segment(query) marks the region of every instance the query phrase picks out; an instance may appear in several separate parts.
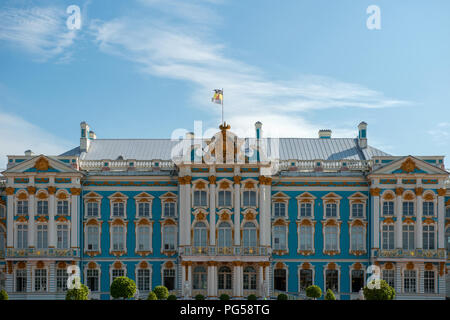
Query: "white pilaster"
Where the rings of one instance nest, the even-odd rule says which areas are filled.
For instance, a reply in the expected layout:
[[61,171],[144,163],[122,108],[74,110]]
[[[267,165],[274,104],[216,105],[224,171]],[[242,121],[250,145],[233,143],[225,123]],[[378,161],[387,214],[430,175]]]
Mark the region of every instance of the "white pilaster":
[[234,242],[235,246],[239,246],[240,244],[240,216],[241,212],[240,201],[240,179],[235,178],[234,191]]
[[52,293],[56,292],[56,268],[55,263],[54,261],[49,263],[49,271],[48,282],[49,280],[48,288],[49,292],[53,292]]
[[264,271],[264,267],[262,263],[260,263],[258,267],[258,289],[260,290],[258,290],[261,297],[264,297],[264,276],[265,278]]
[[[186,205],[186,195],[185,197],[186,189],[185,184],[182,184],[180,180],[179,187],[179,218],[180,222],[179,231],[179,245],[184,247],[187,243],[186,236],[186,230],[185,226],[186,222],[186,217],[185,217],[187,210],[185,209]],[[184,286],[183,289],[184,291]]]
[[26,267],[27,279],[27,292],[31,292],[34,291],[32,279],[32,267],[30,263],[27,263]]
[[396,209],[395,213],[396,219],[394,228],[395,230],[395,248],[402,248],[402,197],[399,195],[397,195],[396,200]]
[[418,274],[419,282],[419,294],[423,294],[424,292],[424,273],[425,271],[424,264],[420,264],[419,267],[419,276]]
[[55,203],[55,197],[54,193],[51,193],[49,197],[49,247],[51,248],[55,248],[56,246],[56,234],[55,215],[55,210],[56,212]]
[[[444,198],[444,194],[440,193],[438,197],[438,206],[437,210],[438,222],[438,231],[437,235],[438,239],[438,249],[445,248],[445,215]],[[442,190],[444,189],[439,189]]]
[[423,209],[423,198],[421,194],[419,196],[419,193],[416,197],[417,201],[417,215],[416,224],[415,235],[416,243],[415,245],[417,249],[422,249],[423,247],[423,229],[422,225]]
[[398,264],[396,264],[395,269],[395,287],[396,293],[401,293],[402,289],[402,281],[401,266]]
[[264,271],[265,273],[265,287],[266,291],[265,293],[265,297],[269,297],[270,295],[270,265],[269,265],[267,266],[266,266]]
[[7,248],[12,248],[14,245],[14,195],[7,195]]
[[191,182],[189,181],[185,186],[185,211],[184,215],[185,219],[184,223],[185,233],[185,242],[187,246],[190,246],[191,244],[190,229],[191,231]]
[[6,272],[5,289],[8,293],[11,292],[15,291],[14,284],[14,272],[9,273],[9,269],[7,273]]
[[71,195],[71,247],[73,248],[77,248],[78,246],[78,208],[79,196],[77,191],[76,193]]
[[372,241],[374,249],[375,248],[380,248],[379,243],[379,231],[380,227],[379,223],[380,211],[380,199],[379,195],[375,195],[374,197],[373,195],[373,214],[372,231],[373,237]]
[[29,206],[28,210],[29,214],[28,229],[28,245],[31,249],[35,247],[35,198],[34,194],[30,193],[28,198]]
[[210,244],[211,246],[215,246],[216,242],[216,236],[215,238],[216,230],[216,205],[215,201],[216,199],[215,194],[216,196],[216,191],[215,176],[213,180],[211,176],[210,183],[210,213],[209,212],[210,220]]

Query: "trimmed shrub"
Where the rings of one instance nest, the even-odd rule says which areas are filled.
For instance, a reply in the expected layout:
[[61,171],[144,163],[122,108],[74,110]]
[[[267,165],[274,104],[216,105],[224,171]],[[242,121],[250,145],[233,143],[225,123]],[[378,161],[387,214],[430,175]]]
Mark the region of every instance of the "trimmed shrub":
[[159,301],[160,300],[166,300],[168,298],[169,294],[169,293],[168,289],[164,286],[160,285],[161,286],[156,286],[153,290],[153,291],[156,295]]
[[230,296],[227,294],[221,294],[219,298],[221,300],[230,300]]
[[322,295],[322,291],[320,287],[316,285],[312,285],[306,288],[306,296],[310,298],[317,299],[321,297]]
[[198,294],[195,296],[195,300],[205,300],[205,298],[202,294]]
[[73,288],[74,289],[69,289],[66,294],[65,300],[89,300],[89,295],[90,291],[88,287],[86,285],[82,284],[81,285],[79,289]]
[[110,290],[111,296],[115,299],[121,298],[126,299],[133,298],[136,292],[136,286],[135,282],[131,279],[127,277],[123,276],[122,276],[120,277],[115,278],[111,285]]
[[288,296],[285,294],[282,293],[277,296],[277,300],[288,300]]
[[329,289],[326,291],[325,300],[336,300],[336,298],[332,290],[330,289]]
[[157,296],[156,295],[152,290],[151,292],[149,292],[147,299],[148,300],[158,300]]
[[6,289],[5,291],[4,289],[0,291],[0,300],[9,300],[9,297],[6,291]]
[[167,300],[177,300],[177,296],[172,294],[173,295],[169,295],[167,298]]
[[248,296],[247,299],[248,300],[257,300],[257,296],[253,294],[252,294]]
[[[367,300],[393,300],[395,297],[395,289],[388,285],[388,283],[384,280],[378,280],[380,285],[379,289],[374,288],[370,290],[366,285],[363,289],[364,298]],[[375,279],[371,282],[374,286],[375,284]]]

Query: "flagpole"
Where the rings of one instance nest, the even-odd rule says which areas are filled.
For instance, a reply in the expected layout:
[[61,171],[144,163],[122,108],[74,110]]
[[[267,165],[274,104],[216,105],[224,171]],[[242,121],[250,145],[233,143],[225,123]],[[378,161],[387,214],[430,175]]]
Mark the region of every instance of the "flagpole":
[[224,126],[224,113],[223,102],[224,98],[223,89],[222,87],[222,102],[221,100],[222,104],[221,102],[222,106],[222,123]]

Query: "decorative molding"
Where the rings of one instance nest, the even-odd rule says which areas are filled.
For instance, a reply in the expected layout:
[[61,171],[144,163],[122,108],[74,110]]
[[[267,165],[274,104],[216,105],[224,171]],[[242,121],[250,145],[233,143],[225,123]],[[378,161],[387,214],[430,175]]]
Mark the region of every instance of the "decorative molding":
[[370,191],[370,195],[373,196],[379,196],[380,194],[380,190],[381,192],[380,188],[372,188],[368,191]]
[[438,189],[437,190],[438,196],[442,196],[442,197],[446,195],[446,189],[442,188]]
[[209,183],[212,184],[216,184],[216,176],[209,176],[208,179]]
[[70,193],[75,196],[77,196],[81,194],[81,188],[70,188]]
[[33,195],[36,193],[36,187],[32,186],[28,186],[27,188],[28,194]]
[[240,183],[242,179],[242,177],[240,176],[234,176],[233,178],[234,184],[240,184]]
[[395,193],[397,196],[401,196],[403,194],[404,190],[403,188],[399,187],[398,187],[395,189]]
[[40,157],[35,163],[34,168],[35,168],[39,171],[48,171],[50,167],[49,164],[48,160],[44,157]]
[[423,194],[424,190],[422,187],[418,187],[414,189],[416,196],[421,196]]
[[11,187],[8,187],[5,189],[6,195],[14,195],[15,189]]
[[56,187],[52,186],[49,186],[48,189],[48,193],[52,195],[56,193]]
[[408,158],[401,164],[400,168],[401,170],[406,172],[409,173],[413,172],[416,168],[417,169],[415,162],[410,158]]

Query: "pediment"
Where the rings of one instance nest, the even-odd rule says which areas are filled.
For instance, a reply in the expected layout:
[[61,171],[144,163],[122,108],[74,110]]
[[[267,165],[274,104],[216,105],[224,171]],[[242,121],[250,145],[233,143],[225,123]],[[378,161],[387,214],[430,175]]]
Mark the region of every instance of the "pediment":
[[377,169],[370,174],[406,174],[410,175],[419,174],[428,174],[432,175],[441,174],[448,175],[448,172],[440,168],[430,164],[422,160],[412,156],[408,156],[401,158],[394,161]]
[[43,155],[39,155],[18,164],[13,167],[8,169],[3,172],[5,175],[13,173],[76,173],[81,174],[81,172],[74,169],[61,161],[54,158]]

